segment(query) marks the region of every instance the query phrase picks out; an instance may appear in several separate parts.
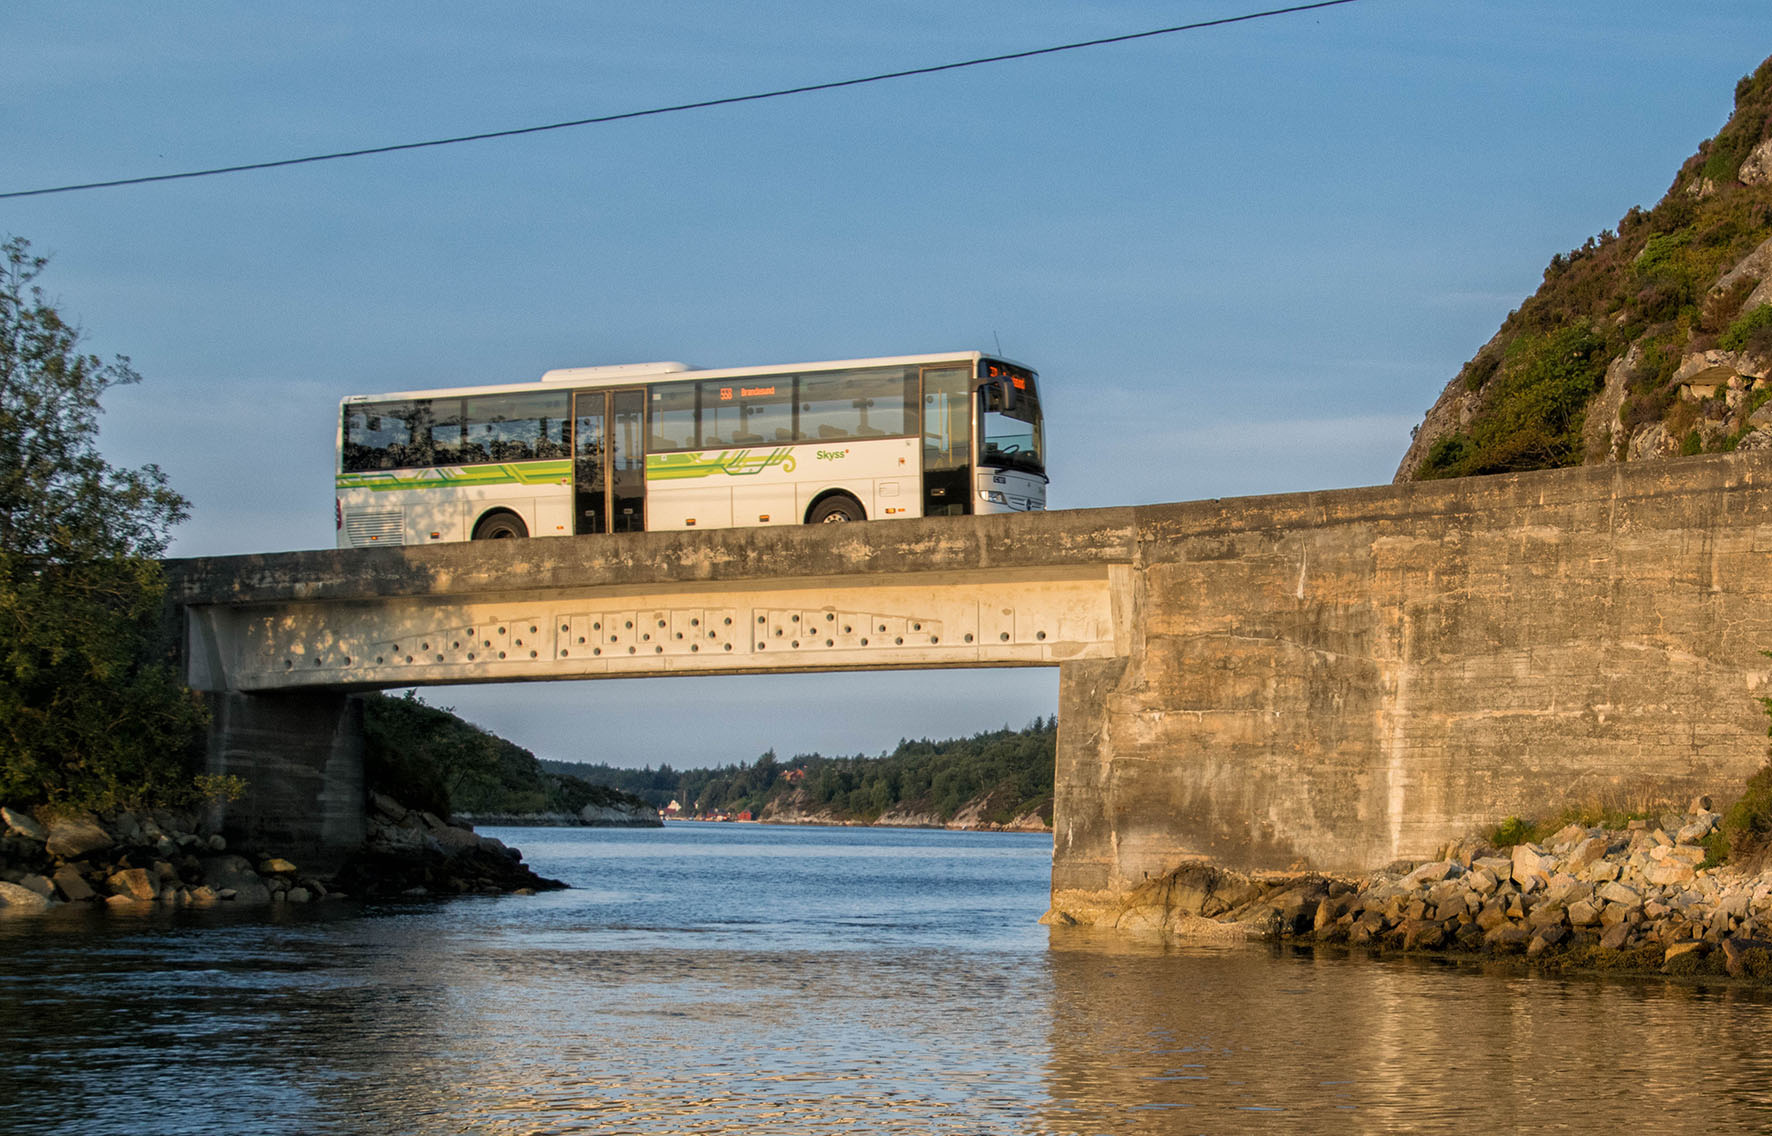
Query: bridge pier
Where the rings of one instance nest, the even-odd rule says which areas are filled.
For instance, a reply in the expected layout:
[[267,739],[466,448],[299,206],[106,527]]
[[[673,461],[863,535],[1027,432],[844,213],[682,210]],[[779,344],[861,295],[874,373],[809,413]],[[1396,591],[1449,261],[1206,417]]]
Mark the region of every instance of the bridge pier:
[[246,782],[246,792],[239,800],[214,806],[210,820],[233,845],[275,852],[293,859],[302,869],[324,872],[336,869],[347,855],[361,847],[366,836],[363,722],[361,702],[338,691],[315,690],[272,694],[230,692],[210,694],[211,723],[207,759],[208,773],[237,775]]

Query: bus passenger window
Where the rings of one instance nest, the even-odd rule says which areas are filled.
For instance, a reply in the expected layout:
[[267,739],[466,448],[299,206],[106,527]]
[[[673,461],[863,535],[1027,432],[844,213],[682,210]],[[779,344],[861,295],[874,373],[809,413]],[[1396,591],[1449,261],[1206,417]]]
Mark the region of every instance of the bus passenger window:
[[466,448],[460,399],[435,400],[432,405],[432,421],[429,432],[432,453],[431,464],[440,465],[460,464],[465,461],[478,460],[466,455],[472,453]]
[[344,443],[340,467],[348,473],[428,465],[430,454],[425,423],[429,412],[429,403],[423,400],[353,405],[345,410],[343,423]]
[[570,398],[567,392],[525,392],[517,394],[472,397],[465,400],[467,446],[462,460],[503,462],[567,457],[563,428]]
[[727,379],[704,381],[700,386],[700,445],[706,447],[730,445],[751,446],[792,440],[792,378],[773,376],[763,380]]
[[654,451],[682,450],[693,449],[698,445],[696,423],[696,388],[694,383],[674,383],[654,387],[650,394],[648,449]]
[[915,391],[916,372],[912,369],[907,380],[906,368],[895,367],[860,371],[838,371],[800,377],[798,438],[808,441],[890,436],[907,434],[907,385]]

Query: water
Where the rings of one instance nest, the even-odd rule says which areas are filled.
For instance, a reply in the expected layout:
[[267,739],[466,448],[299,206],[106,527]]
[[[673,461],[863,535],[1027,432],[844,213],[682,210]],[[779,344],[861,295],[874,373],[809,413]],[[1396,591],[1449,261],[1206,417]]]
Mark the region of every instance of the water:
[[1476,967],[1263,949],[1165,949],[1043,927],[1050,843],[1044,836],[675,824],[663,830],[491,830],[574,891],[424,904],[296,908],[277,916],[187,912],[138,917],[68,911],[51,921],[0,921],[0,1131],[40,1133],[1059,1133],[1588,1131],[1648,1127],[1659,1133],[1772,1131],[1772,998],[1739,988],[1495,974]]

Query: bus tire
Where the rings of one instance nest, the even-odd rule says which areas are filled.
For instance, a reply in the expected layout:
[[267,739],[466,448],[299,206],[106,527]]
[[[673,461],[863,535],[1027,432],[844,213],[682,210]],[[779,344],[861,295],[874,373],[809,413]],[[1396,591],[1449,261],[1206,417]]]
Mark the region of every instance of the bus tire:
[[848,494],[836,493],[822,499],[813,506],[808,515],[807,524],[839,523],[865,520],[865,514],[859,502]]
[[500,510],[488,513],[477,522],[470,538],[474,541],[525,538],[529,535],[522,519],[512,512]]

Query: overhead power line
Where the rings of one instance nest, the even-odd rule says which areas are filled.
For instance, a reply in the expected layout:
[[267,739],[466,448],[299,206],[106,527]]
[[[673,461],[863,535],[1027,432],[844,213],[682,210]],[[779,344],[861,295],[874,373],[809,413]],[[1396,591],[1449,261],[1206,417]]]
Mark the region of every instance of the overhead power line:
[[887,72],[866,76],[530,126],[359,149],[164,174],[115,179],[0,193],[1,200],[200,178],[490,140],[832,90],[1134,41],[1348,4],[1358,0],[1318,0],[1316,2],[1059,45]]

